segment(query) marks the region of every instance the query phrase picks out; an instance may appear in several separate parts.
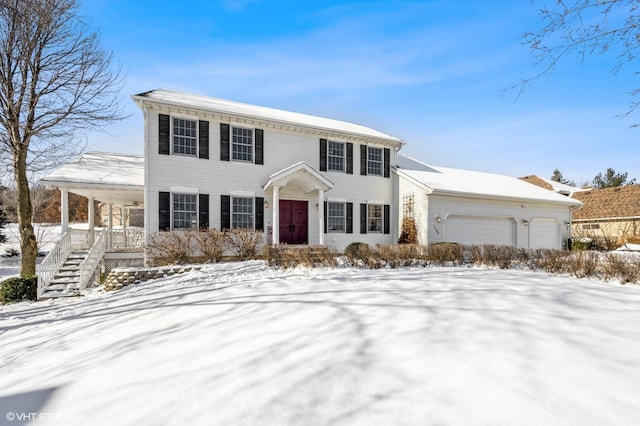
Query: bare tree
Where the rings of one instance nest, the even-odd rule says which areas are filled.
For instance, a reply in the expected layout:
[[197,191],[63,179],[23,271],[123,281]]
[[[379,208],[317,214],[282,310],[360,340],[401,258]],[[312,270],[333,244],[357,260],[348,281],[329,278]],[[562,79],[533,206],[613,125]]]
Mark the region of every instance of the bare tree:
[[[640,26],[640,3],[636,0],[556,0],[551,7],[544,6],[539,12],[544,26],[538,30],[526,32],[523,37],[525,42],[531,49],[535,57],[534,63],[540,70],[539,74],[521,80],[519,86],[521,91],[534,80],[543,76],[552,74],[556,66],[561,59],[575,55],[583,62],[587,56],[610,54],[616,57],[611,71],[616,74],[625,63],[634,63],[640,48],[640,40],[638,33]],[[622,116],[627,116],[637,108],[640,102],[632,99],[629,109]],[[631,91],[631,95],[636,95],[640,92],[640,88]]]
[[78,142],[80,133],[123,118],[117,95],[122,83],[119,69],[113,70],[111,63],[112,55],[100,46],[98,35],[79,15],[78,0],[0,0],[0,160],[12,170],[18,195],[18,220],[22,253],[21,276],[35,275],[35,266],[38,249],[33,227],[28,172],[43,170],[63,162],[83,148]]

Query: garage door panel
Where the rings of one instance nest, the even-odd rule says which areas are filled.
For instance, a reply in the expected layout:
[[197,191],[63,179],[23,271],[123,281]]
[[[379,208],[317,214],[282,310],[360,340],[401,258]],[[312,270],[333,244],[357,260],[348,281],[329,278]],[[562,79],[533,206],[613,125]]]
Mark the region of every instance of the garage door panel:
[[529,247],[532,249],[538,249],[542,248],[551,249],[559,249],[560,239],[559,234],[560,232],[558,223],[555,219],[539,218],[533,218],[529,225]]
[[450,242],[454,242],[467,245],[480,245],[485,244],[508,245],[512,246],[515,245],[515,223],[512,219],[508,218],[465,216],[450,216],[445,220],[444,227],[444,240]]

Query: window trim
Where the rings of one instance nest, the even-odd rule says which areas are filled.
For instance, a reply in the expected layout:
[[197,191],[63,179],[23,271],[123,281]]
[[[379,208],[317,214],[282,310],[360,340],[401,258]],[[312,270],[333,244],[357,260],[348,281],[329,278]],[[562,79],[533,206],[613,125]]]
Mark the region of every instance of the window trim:
[[[384,234],[384,204],[376,203],[367,203],[367,213],[366,217],[367,233],[376,233]],[[370,207],[379,207],[380,213],[379,219],[377,217],[372,219],[379,220],[379,229],[380,230],[373,230],[371,227],[371,222],[372,218],[370,217]]]
[[[380,147],[368,146],[366,151],[367,153],[367,175],[372,176],[377,176],[384,177],[384,149]],[[371,158],[373,150],[379,151],[380,155],[380,160],[372,160]],[[371,170],[371,163],[375,163],[379,164],[379,173],[373,173]]]
[[[170,137],[171,155],[183,156],[188,157],[193,157],[197,158],[199,153],[199,121],[197,118],[181,116],[170,115]],[[175,120],[180,120],[193,122],[195,126],[195,134],[193,138],[189,137],[188,138],[193,140],[195,150],[194,154],[188,154],[184,153],[176,152],[175,147],[175,137],[187,138],[187,137],[175,134]]]
[[[195,230],[199,229],[199,198],[197,193],[175,192],[171,192],[170,204],[171,210],[171,230],[183,232],[188,231]],[[176,228],[175,215],[176,211],[175,206],[175,195],[187,196],[191,196],[195,198],[195,204],[194,202],[195,209],[192,211],[194,212],[178,210],[178,212],[187,212],[192,213],[195,218],[195,227],[192,226],[188,228]]]
[[[256,219],[255,196],[230,195],[230,229],[240,229],[255,230],[256,224]],[[234,201],[239,199],[250,200],[251,212],[251,222],[252,224],[250,228],[243,228],[235,226],[236,221],[235,221],[234,217],[236,214],[249,215],[245,213],[236,213],[234,207]]]
[[[346,218],[347,220],[347,203],[340,201],[335,201],[327,200],[327,233],[343,234],[347,233]],[[334,230],[330,229],[330,218],[335,218],[342,217],[342,230]],[[331,204],[342,205],[342,216],[331,216],[330,214],[331,208]]]
[[[256,129],[251,127],[247,127],[236,125],[231,124],[230,127],[230,157],[229,155],[231,161],[254,164],[255,162],[255,134]],[[237,145],[247,146],[247,144],[241,144],[234,141],[234,129],[249,130],[251,133],[251,142],[250,159],[246,160],[242,159],[237,159],[233,156],[235,155],[234,146]]]
[[[326,157],[327,165],[327,171],[336,172],[346,173],[347,151],[347,146],[346,142],[340,141],[331,140],[327,139],[327,154],[326,152],[327,158]],[[331,168],[331,164],[330,158],[339,158],[339,157],[331,154],[331,144],[340,144],[342,148],[341,165],[341,169],[337,169]]]

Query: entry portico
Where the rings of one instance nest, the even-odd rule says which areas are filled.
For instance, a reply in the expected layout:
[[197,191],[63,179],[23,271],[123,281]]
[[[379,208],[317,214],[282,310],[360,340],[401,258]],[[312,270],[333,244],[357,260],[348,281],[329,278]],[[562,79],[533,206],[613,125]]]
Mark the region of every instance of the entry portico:
[[[322,174],[305,162],[299,162],[269,176],[263,188],[265,192],[272,191],[272,242],[274,246],[281,244],[281,228],[287,231],[295,232],[296,223],[294,217],[296,212],[304,216],[304,224],[306,230],[306,222],[309,214],[304,205],[296,204],[294,199],[289,203],[282,203],[280,191],[284,188],[302,192],[304,194],[317,194],[316,204],[318,220],[318,245],[324,245],[324,204],[325,192],[333,189],[334,184]],[[281,209],[287,209],[287,213],[294,212],[286,217],[281,216]],[[293,240],[298,243],[304,243],[304,240]]]

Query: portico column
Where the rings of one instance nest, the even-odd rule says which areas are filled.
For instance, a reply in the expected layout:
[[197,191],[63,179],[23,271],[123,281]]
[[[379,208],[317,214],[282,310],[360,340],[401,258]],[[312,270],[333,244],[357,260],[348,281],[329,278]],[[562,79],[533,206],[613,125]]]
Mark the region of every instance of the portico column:
[[273,246],[279,245],[279,186],[273,186],[272,207],[272,242]]
[[88,224],[89,230],[88,234],[89,238],[89,246],[92,246],[95,239],[95,207],[94,209],[95,200],[92,196],[88,201]]
[[122,230],[123,236],[123,243],[124,247],[128,247],[127,232],[127,217],[128,209],[121,205],[120,209],[121,219],[121,223],[123,231]]
[[318,204],[319,232],[319,245],[324,245],[324,190],[320,189],[318,191]]
[[112,246],[112,241],[113,221],[113,204],[109,202],[108,207],[108,236],[107,243],[109,248],[113,247]]
[[61,235],[68,231],[69,225],[69,211],[68,190],[66,189],[61,189],[61,205],[60,209],[61,215]]

